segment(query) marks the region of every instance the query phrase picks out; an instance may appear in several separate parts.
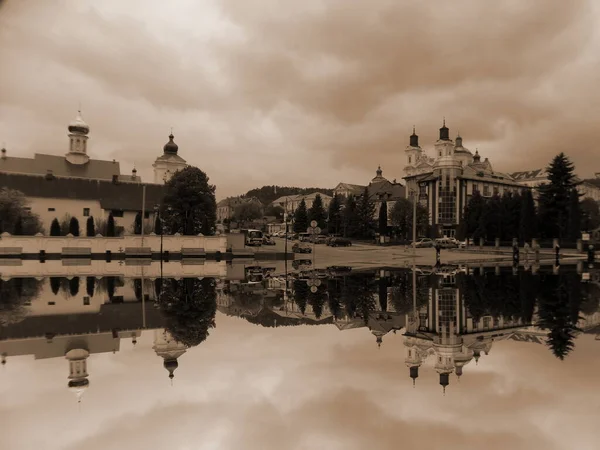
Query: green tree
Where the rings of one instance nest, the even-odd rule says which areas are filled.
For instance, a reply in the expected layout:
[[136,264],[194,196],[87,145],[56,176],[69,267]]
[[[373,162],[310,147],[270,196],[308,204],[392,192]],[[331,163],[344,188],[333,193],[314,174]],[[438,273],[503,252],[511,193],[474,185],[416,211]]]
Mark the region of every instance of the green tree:
[[311,207],[308,212],[309,223],[314,220],[317,222],[317,226],[324,229],[326,225],[326,212],[324,208],[321,196],[318,193],[315,198]]
[[261,206],[255,202],[248,201],[240,204],[235,207],[233,215],[234,220],[243,223],[259,219],[263,217],[263,212]]
[[267,216],[272,216],[276,217],[277,220],[282,220],[284,215],[284,210],[281,206],[275,205],[270,205],[265,208],[264,215]]
[[380,235],[386,236],[388,232],[388,222],[387,207],[387,203],[384,199],[381,203],[379,211],[379,231]]
[[216,302],[216,283],[214,278],[204,278],[200,280],[196,278],[185,278],[181,280],[169,279],[163,279],[163,287],[159,299],[159,307],[166,320],[165,328],[173,337],[177,341],[189,347],[199,345],[208,337],[210,329],[215,327]]
[[216,211],[215,186],[209,184],[209,179],[205,172],[196,167],[189,166],[176,172],[166,184],[166,193],[162,203],[163,208],[162,215],[164,219],[163,227],[168,234],[178,233],[186,235],[196,235],[200,233],[207,235],[213,235],[216,228]]
[[0,233],[7,232],[15,234],[15,227],[18,234],[25,235],[33,235],[44,231],[38,216],[32,213],[28,208],[28,203],[25,196],[22,192],[4,187],[0,189]]
[[463,214],[464,226],[466,230],[466,236],[475,240],[477,240],[484,235],[484,230],[481,225],[481,217],[483,214],[485,204],[485,200],[478,191],[475,191],[468,202]]
[[561,153],[555,157],[547,168],[548,176],[548,182],[543,184],[538,187],[539,196],[538,200],[539,210],[538,209],[540,231],[543,238],[560,238],[567,237],[569,219],[570,191],[576,188],[576,179],[574,173],[574,165],[563,152]]
[[487,240],[492,240],[497,238],[501,238],[502,228],[502,209],[500,196],[496,194],[486,201],[485,201],[482,215],[480,218],[480,225],[483,230],[485,230],[485,236]]
[[154,228],[154,233],[157,235],[161,235],[163,231],[162,230],[162,222],[159,214],[156,214]]
[[582,229],[588,231],[594,230],[600,226],[600,207],[598,203],[591,198],[587,197],[582,200],[580,206],[582,217]]
[[109,237],[115,237],[116,235],[116,229],[115,220],[112,212],[110,212],[108,218],[106,228],[106,236]]
[[569,200],[568,216],[567,231],[567,236],[570,241],[575,241],[581,237],[581,229],[582,217],[580,205],[580,195],[575,187],[570,191]]
[[514,238],[518,238],[519,234],[519,230],[521,207],[521,199],[519,194],[514,194],[510,192],[505,192],[500,201],[501,221],[501,229],[500,238],[505,241],[511,240]]
[[[412,201],[405,198],[397,200],[391,210],[390,216],[392,224],[396,229],[398,235],[405,239],[412,239],[413,219],[413,214],[414,206]],[[417,236],[425,234],[429,223],[429,213],[426,207],[417,202]]]
[[519,237],[521,242],[529,242],[537,236],[537,216],[535,204],[532,192],[529,188],[521,197],[521,208],[519,230]]
[[9,280],[0,280],[0,326],[5,326],[10,324],[17,323],[24,319],[27,313],[26,304],[37,298],[41,293],[43,286],[43,282],[33,278],[13,278]]
[[327,226],[329,234],[339,234],[342,229],[342,201],[340,196],[337,193],[332,199],[329,205],[328,212],[328,217]]
[[78,219],[74,217],[71,217],[69,224],[69,233],[73,235],[74,236],[79,236],[80,234],[80,229]]
[[345,203],[344,208],[342,212],[342,217],[343,233],[345,237],[356,237],[358,234],[358,227],[357,204],[356,200],[353,195],[349,195]]
[[88,237],[92,237],[95,236],[95,225],[93,216],[89,216],[91,217],[88,217],[86,225],[86,234]]
[[306,306],[308,300],[309,288],[305,280],[293,280],[294,301],[298,307],[302,314],[305,314]]
[[61,229],[60,224],[57,218],[54,218],[51,224],[50,233],[51,236],[61,236]]
[[308,214],[305,201],[304,202],[304,198],[300,203],[294,214],[294,232],[299,233],[306,232],[309,225]]
[[356,210],[357,216],[358,236],[362,238],[372,238],[375,228],[375,221],[374,216],[376,208],[374,202],[369,195],[368,187],[365,187],[363,193],[359,199]]

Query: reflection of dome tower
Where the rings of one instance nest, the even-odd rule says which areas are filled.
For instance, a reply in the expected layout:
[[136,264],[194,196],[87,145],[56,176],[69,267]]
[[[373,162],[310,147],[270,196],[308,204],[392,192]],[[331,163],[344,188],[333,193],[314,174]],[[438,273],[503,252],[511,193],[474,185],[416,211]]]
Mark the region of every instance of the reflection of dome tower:
[[86,122],[83,119],[79,110],[78,115],[68,126],[69,135],[69,151],[66,156],[66,160],[71,164],[80,165],[86,164],[89,160],[89,156],[87,154],[87,142],[90,129]]
[[178,366],[178,362],[177,359],[186,352],[187,349],[185,345],[176,341],[167,330],[155,330],[154,343],[153,349],[155,350],[156,354],[164,359],[164,363],[163,365],[169,373],[169,378],[173,379],[175,370]]
[[473,358],[473,351],[467,348],[463,348],[463,351],[458,355],[454,357],[454,361],[455,371],[456,375],[460,378],[463,372],[463,367],[469,363]]
[[79,402],[81,402],[82,395],[89,386],[89,383],[87,369],[87,359],[89,356],[89,352],[84,349],[72,349],[66,353],[65,357],[69,360],[69,381],[68,386],[75,394]]
[[416,379],[419,375],[418,371],[422,363],[422,357],[420,353],[418,348],[411,342],[406,339],[405,344],[406,353],[405,362],[406,365],[409,369],[409,375],[413,382],[413,387],[416,383]]
[[2,353],[1,356],[1,363],[3,366],[6,365],[7,360],[6,359],[7,355],[6,353]]
[[382,339],[385,334],[386,334],[384,331],[380,330],[372,330],[372,334],[376,337],[376,342],[378,345],[378,347],[380,347],[382,343]]
[[454,326],[452,322],[451,324],[442,327],[440,335],[435,338],[433,346],[436,356],[435,370],[440,374],[440,383],[443,387],[444,393],[446,387],[449,383],[449,376],[454,370],[454,359],[461,353],[462,347],[462,338],[454,333]]

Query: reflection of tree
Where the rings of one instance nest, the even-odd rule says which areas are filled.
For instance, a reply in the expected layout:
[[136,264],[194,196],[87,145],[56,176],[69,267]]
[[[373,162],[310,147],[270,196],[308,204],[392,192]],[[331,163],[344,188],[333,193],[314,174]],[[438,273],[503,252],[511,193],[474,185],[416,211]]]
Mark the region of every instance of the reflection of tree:
[[326,301],[327,294],[326,285],[322,285],[318,287],[317,292],[313,293],[314,292],[309,292],[307,301],[311,306],[315,315],[316,319],[321,319],[323,307]]
[[42,287],[42,283],[34,278],[14,278],[6,281],[0,280],[0,325],[6,325],[18,322],[22,320],[26,313],[25,304],[30,302],[38,296]]
[[341,307],[342,285],[339,279],[332,278],[327,280],[328,302],[329,309],[334,318],[339,319],[342,311]]
[[216,283],[214,278],[204,278],[200,280],[193,278],[186,278],[181,280],[169,279],[162,279],[163,288],[159,300],[160,307],[166,319],[166,330],[170,332],[175,340],[189,347],[198,345],[206,339],[209,334],[209,329],[215,327],[216,301]]
[[104,278],[106,289],[106,290],[109,300],[112,300],[114,296],[115,292],[116,281],[116,277],[109,276]]
[[133,280],[134,286],[134,294],[136,298],[137,301],[142,301],[142,280],[138,278]]
[[61,278],[59,277],[50,277],[50,283],[51,289],[54,295],[57,295],[60,290],[61,286]]
[[581,311],[587,315],[591,315],[599,311],[600,311],[600,288],[597,284],[591,283],[582,283],[582,296]]
[[305,312],[308,299],[309,288],[305,280],[293,280],[294,300],[295,304],[296,303],[302,314],[306,313]]
[[381,311],[387,311],[387,289],[389,281],[387,277],[380,277],[379,282],[379,302]]
[[80,281],[79,277],[74,277],[69,280],[69,291],[70,295],[74,297],[78,294],[79,290]]
[[[413,275],[411,270],[405,270],[393,274],[390,280],[391,290],[391,302],[396,312],[402,314],[406,314],[413,311]],[[417,308],[427,304],[429,297],[430,281],[428,277],[420,276],[416,276],[416,304]]]
[[567,273],[559,275],[543,274],[541,279],[539,293],[538,326],[543,329],[548,331],[548,339],[547,344],[555,356],[562,360],[574,349],[574,340],[579,330],[576,325],[578,318],[581,299],[580,287],[578,276],[572,273]]
[[96,281],[94,277],[87,277],[86,280],[86,292],[89,297],[93,297],[94,296],[95,284],[95,280]]
[[360,317],[367,323],[370,312],[376,309],[374,294],[377,292],[378,286],[375,282],[375,277],[373,273],[362,273],[358,274],[349,275],[344,278],[344,283],[342,289],[342,302],[345,306],[346,312],[349,317]]

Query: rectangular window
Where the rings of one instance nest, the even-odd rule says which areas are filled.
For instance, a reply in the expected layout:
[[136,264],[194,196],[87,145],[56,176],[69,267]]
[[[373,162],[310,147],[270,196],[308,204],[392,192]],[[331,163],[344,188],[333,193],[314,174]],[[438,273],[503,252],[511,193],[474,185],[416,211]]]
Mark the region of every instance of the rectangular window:
[[55,208],[48,208],[48,211],[51,212],[55,211]]
[[456,224],[456,208],[457,196],[455,179],[451,182],[450,178],[446,178],[445,182],[440,180],[438,194],[439,203],[438,210],[438,223],[445,224]]
[[495,195],[499,195],[499,188],[498,186],[494,186],[493,189],[493,194]]
[[86,296],[84,297],[83,298],[83,305],[86,306],[90,305],[90,297]]
[[488,184],[484,184],[483,187],[483,196],[491,196],[490,187]]
[[121,210],[112,210],[112,213],[113,217],[123,217],[123,211]]
[[83,215],[84,217],[88,217],[90,214],[90,209],[88,208],[83,208]]

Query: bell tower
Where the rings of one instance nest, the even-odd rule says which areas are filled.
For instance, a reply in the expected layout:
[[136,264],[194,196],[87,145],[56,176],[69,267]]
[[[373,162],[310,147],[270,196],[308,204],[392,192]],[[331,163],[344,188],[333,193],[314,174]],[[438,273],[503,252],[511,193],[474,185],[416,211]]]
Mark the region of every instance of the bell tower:
[[84,165],[89,161],[89,157],[87,154],[87,142],[90,129],[89,127],[83,119],[81,115],[81,111],[78,111],[77,117],[69,124],[68,128],[69,134],[68,133],[69,141],[69,151],[66,155],[66,159],[69,163],[77,165]]
[[422,154],[422,150],[419,144],[419,138],[415,131],[415,127],[413,125],[413,132],[411,136],[410,134],[409,141],[409,145],[405,148],[407,166],[416,167],[418,160]]

